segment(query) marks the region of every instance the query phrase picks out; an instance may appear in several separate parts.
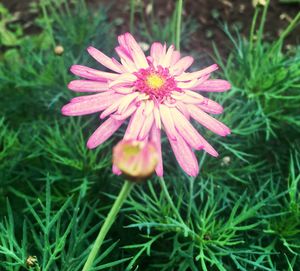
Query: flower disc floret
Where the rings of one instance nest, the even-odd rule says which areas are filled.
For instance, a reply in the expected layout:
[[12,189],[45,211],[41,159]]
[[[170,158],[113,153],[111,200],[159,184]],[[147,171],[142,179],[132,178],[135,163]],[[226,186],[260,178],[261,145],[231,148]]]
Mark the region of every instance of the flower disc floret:
[[154,68],[153,66],[145,69],[140,69],[138,72],[134,73],[136,75],[137,79],[134,84],[136,91],[149,95],[150,99],[157,103],[161,103],[167,98],[171,96],[172,92],[180,92],[181,90],[177,86],[174,77],[170,75],[168,68],[164,68],[161,66]]

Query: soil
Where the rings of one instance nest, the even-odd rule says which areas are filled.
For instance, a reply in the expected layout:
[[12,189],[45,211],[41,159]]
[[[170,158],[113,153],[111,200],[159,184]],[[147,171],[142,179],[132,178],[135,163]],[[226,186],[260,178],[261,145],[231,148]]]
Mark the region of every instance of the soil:
[[[242,36],[249,36],[252,19],[255,11],[251,0],[184,0],[183,20],[190,16],[198,21],[199,27],[190,37],[191,41],[191,49],[201,52],[212,53],[212,42],[213,40],[224,55],[232,48],[232,44],[226,35],[223,30],[223,26],[226,21],[232,33],[237,29]],[[300,3],[284,4],[279,2],[283,0],[271,0],[267,15],[265,29],[265,38],[270,41],[276,39],[289,23],[300,11]],[[147,21],[146,8],[153,1],[153,8],[155,15],[162,19],[171,16],[174,10],[176,1],[172,0],[140,0],[138,7]],[[101,1],[114,6],[109,15],[110,19],[119,18],[123,18],[124,22],[119,31],[120,34],[129,30],[129,0],[116,0],[114,5],[111,0]],[[298,26],[286,40],[286,45],[298,45],[300,40],[300,27]],[[138,22],[142,20],[141,15],[136,15],[135,21]],[[91,0],[92,5],[100,2]]]
[[[192,16],[199,24],[199,29],[189,36],[191,40],[189,49],[195,50],[199,52],[212,52],[212,42],[213,40],[222,51],[223,56],[227,52],[232,45],[222,30],[222,23],[226,22],[233,32],[234,27],[244,36],[248,36],[254,12],[251,0],[186,0],[184,2],[183,20],[188,16]],[[296,15],[300,10],[300,4],[286,4],[280,3],[281,0],[271,0],[269,10],[267,16],[265,37],[269,40],[274,40]],[[119,33],[125,32],[129,30],[129,0],[87,0],[88,4],[94,7],[101,5],[110,6],[108,14],[110,20],[120,19],[124,22],[118,29]],[[152,1],[155,15],[163,19],[172,15],[176,1],[172,0],[137,0],[139,10],[143,13],[147,21],[146,9]],[[12,12],[18,12],[20,20],[27,26],[27,34],[37,31],[30,23],[33,14],[29,14],[28,9],[30,2],[38,0],[0,0]],[[294,45],[299,44],[300,36],[300,28],[299,25],[286,40],[286,45]],[[141,16],[137,14],[135,20],[137,22],[141,21]]]

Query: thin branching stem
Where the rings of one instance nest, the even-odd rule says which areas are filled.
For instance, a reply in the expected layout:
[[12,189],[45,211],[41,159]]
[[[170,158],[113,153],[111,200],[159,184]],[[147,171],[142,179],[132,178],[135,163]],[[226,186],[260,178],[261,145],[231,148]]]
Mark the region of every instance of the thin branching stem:
[[160,177],[159,179],[161,187],[171,208],[172,208],[177,218],[178,218],[181,223],[185,224],[178,210],[174,204],[174,203],[170,195],[167,187],[165,183],[165,181],[163,177]]

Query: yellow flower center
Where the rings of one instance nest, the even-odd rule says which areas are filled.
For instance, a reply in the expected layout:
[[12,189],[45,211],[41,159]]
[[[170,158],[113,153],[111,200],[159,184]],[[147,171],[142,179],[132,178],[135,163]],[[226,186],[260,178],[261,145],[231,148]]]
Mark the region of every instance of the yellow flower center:
[[124,145],[123,150],[123,154],[127,157],[134,156],[139,154],[141,149],[140,146],[141,145],[135,144],[130,144],[132,145],[126,144],[128,145]]
[[153,89],[157,89],[161,88],[164,84],[165,83],[165,79],[160,76],[156,74],[152,74],[147,77],[146,82],[149,87]]

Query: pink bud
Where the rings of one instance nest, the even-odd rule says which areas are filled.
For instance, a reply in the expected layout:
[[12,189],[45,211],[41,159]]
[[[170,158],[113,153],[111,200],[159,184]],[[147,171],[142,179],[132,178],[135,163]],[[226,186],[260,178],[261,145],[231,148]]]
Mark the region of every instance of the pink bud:
[[159,157],[156,149],[152,143],[148,142],[133,140],[121,140],[113,149],[113,163],[129,180],[137,182],[142,181],[148,178],[152,175],[159,160]]

